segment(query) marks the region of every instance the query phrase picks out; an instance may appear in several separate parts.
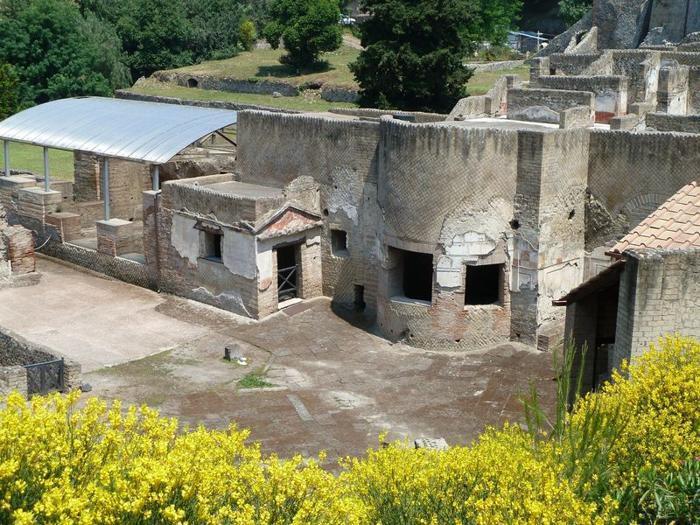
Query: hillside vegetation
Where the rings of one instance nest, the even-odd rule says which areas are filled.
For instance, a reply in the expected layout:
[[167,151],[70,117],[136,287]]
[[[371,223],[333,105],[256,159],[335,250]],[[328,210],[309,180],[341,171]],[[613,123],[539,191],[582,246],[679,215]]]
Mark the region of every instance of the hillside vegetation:
[[243,52],[234,57],[222,60],[207,61],[202,63],[177,69],[178,72],[233,78],[243,80],[270,80],[283,81],[295,86],[301,86],[311,84],[327,84],[340,87],[357,88],[357,84],[347,65],[355,61],[360,54],[359,50],[347,46],[343,46],[336,51],[322,54],[323,62],[316,67],[300,71],[290,65],[280,63],[280,59],[284,54],[284,50],[258,49],[248,52]]

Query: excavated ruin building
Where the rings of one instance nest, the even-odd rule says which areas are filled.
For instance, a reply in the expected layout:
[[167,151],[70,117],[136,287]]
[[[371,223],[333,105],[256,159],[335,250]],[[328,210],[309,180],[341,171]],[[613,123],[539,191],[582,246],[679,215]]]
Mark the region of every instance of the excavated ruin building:
[[[119,221],[97,221],[97,251],[73,242],[65,233],[44,189],[28,187],[15,196],[0,183],[0,197],[17,204],[17,216],[47,240],[45,251],[134,283],[198,300],[251,318],[263,318],[299,300],[327,295],[340,309],[361,310],[385,337],[432,349],[473,349],[515,340],[546,349],[562,343],[566,311],[553,303],[615,263],[608,251],[683,186],[700,179],[700,102],[696,93],[700,76],[700,54],[694,46],[694,10],[687,8],[682,32],[663,22],[664,43],[652,45],[647,38],[672,2],[597,1],[590,16],[548,50],[549,55],[533,59],[530,82],[504,76],[487,95],[465,98],[447,115],[369,110],[339,110],[331,114],[289,114],[254,111],[232,112],[228,122],[235,122],[236,166],[221,165],[149,186],[154,165],[163,173],[165,159],[140,156],[139,172],[128,185],[120,175],[106,180],[130,189],[115,191],[124,202]],[[106,177],[90,158],[77,154],[73,203],[98,199]],[[614,27],[592,23],[608,19],[600,13],[624,11],[633,4],[638,15],[619,17]],[[0,139],[22,140],[6,126],[0,122]],[[615,37],[633,27],[638,34],[632,42]],[[132,239],[142,248],[141,258],[130,257]],[[151,103],[143,108],[157,115],[167,105]],[[680,332],[696,329],[681,318],[675,327]],[[88,217],[78,227],[90,226],[96,217]],[[109,152],[91,151],[103,159]]]

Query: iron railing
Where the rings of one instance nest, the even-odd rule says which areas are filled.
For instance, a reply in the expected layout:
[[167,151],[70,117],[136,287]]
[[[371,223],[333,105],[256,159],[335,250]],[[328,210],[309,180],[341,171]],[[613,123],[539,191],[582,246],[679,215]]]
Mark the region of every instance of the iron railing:
[[278,270],[278,296],[280,300],[290,299],[297,297],[298,290],[297,279],[297,265],[291,267]]
[[27,387],[28,395],[37,394],[46,394],[52,391],[62,391],[64,388],[64,359],[57,360],[25,365],[27,376]]

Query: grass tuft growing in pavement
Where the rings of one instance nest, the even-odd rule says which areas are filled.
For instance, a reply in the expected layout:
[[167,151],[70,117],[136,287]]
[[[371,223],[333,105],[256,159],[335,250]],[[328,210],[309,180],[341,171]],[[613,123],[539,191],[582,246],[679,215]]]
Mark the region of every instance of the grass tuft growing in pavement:
[[271,387],[276,386],[265,380],[264,373],[260,371],[254,371],[249,373],[242,378],[238,382],[238,387],[246,389],[263,388]]

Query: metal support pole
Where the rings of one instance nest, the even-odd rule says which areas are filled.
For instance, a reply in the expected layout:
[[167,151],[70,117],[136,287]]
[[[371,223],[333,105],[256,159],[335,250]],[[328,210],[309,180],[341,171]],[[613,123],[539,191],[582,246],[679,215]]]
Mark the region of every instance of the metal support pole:
[[104,211],[104,220],[110,220],[110,206],[109,183],[109,158],[103,158],[103,189]]
[[47,193],[50,189],[50,183],[49,160],[49,155],[48,148],[44,146],[43,150],[44,172],[44,188]]
[[157,192],[160,188],[159,189],[160,184],[159,175],[159,165],[154,165],[152,168],[152,190]]
[[10,176],[10,168],[9,147],[9,143],[8,139],[3,141],[4,153],[4,172],[5,176]]

